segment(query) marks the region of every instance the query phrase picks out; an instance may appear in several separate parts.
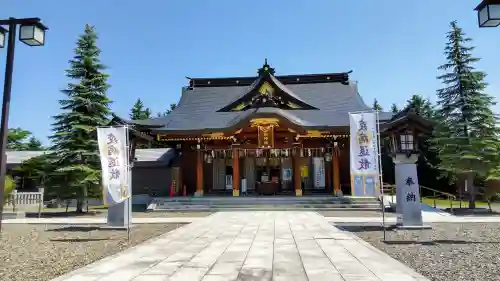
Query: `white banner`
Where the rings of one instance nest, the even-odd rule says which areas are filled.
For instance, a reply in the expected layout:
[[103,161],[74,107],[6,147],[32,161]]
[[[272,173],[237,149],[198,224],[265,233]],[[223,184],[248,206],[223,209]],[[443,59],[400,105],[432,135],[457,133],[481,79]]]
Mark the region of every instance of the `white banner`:
[[350,159],[351,187],[353,196],[377,196],[379,191],[379,170],[378,163],[379,157],[378,150],[379,146],[377,128],[377,117],[376,112],[365,112],[361,113],[349,113],[350,125]]
[[106,205],[111,205],[121,203],[131,195],[129,180],[128,153],[127,143],[128,137],[127,127],[101,127],[97,129],[98,142],[100,154],[102,170],[103,197]]
[[314,172],[314,188],[319,189],[321,189],[325,187],[325,165],[324,158],[322,157],[315,157],[313,158]]

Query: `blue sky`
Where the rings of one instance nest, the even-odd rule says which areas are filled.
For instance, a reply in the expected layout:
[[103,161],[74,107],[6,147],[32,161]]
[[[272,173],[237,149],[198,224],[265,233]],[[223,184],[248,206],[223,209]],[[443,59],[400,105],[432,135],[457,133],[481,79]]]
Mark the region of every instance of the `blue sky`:
[[[394,102],[401,105],[414,93],[435,99],[435,90],[440,87],[436,67],[444,62],[443,50],[450,21],[457,20],[476,45],[475,55],[483,59],[476,67],[488,73],[489,93],[497,98],[499,93],[500,29],[478,29],[474,8],[478,1],[436,0],[403,1],[395,0],[361,0],[357,1],[325,0],[258,0],[246,1],[224,0],[145,0],[141,1],[93,0],[51,1],[29,0],[2,0],[0,18],[15,17],[40,17],[49,29],[46,47],[30,48],[18,42],[17,46],[10,118],[10,127],[21,127],[29,130],[44,141],[50,133],[51,116],[59,111],[60,90],[69,82],[64,75],[77,38],[82,32],[86,23],[95,25],[100,35],[99,45],[102,50],[102,60],[109,68],[111,89],[108,94],[113,101],[112,109],[120,115],[127,116],[130,108],[139,97],[155,112],[164,110],[179,99],[182,87],[188,83],[185,77],[220,77],[254,75],[266,57],[279,74],[291,74],[354,71],[351,77],[359,82],[359,90],[366,103],[371,104],[375,97],[386,109]],[[0,49],[0,80],[3,84],[5,49]]]

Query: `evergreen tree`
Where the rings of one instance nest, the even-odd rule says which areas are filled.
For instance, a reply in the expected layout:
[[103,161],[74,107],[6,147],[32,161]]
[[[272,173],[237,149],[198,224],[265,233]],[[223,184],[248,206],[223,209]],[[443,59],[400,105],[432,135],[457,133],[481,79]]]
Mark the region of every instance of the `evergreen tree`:
[[19,128],[10,128],[8,132],[7,143],[7,149],[12,150],[22,151],[31,150],[44,150],[41,141],[34,137],[30,131]]
[[383,110],[382,106],[378,103],[377,99],[374,99],[374,100],[372,108],[374,110],[382,111]]
[[440,162],[438,166],[441,170],[451,175],[467,181],[467,189],[469,193],[469,207],[474,209],[476,191],[473,183],[476,175],[484,176],[495,165],[495,146],[498,134],[497,121],[491,108],[494,103],[493,98],[484,92],[486,85],[484,81],[485,73],[475,70],[472,64],[478,61],[471,53],[474,48],[469,45],[471,39],[467,37],[454,20],[451,24],[451,29],[447,34],[448,41],[445,48],[447,62],[438,68],[445,73],[438,77],[446,87],[437,90],[438,104],[436,117],[439,118],[434,130],[432,144],[438,155]]
[[173,103],[171,105],[170,103],[169,109],[168,109],[164,112],[159,112],[157,113],[157,117],[162,117],[166,116],[172,112],[177,106],[177,104]]
[[432,104],[429,99],[426,99],[419,95],[413,95],[407,102],[405,109],[409,108],[413,108],[414,111],[418,114],[428,119],[432,119],[434,116],[434,108]]
[[94,26],[86,25],[84,33],[77,40],[74,57],[69,61],[70,67],[66,72],[67,77],[71,80],[66,89],[61,92],[67,96],[59,102],[62,112],[54,117],[53,129],[54,135],[50,137],[53,143],[51,150],[54,154],[49,159],[54,159],[56,168],[52,172],[53,177],[60,177],[59,182],[65,182],[64,188],[68,189],[66,194],[74,194],[77,199],[77,212],[86,211],[87,207],[85,201],[89,191],[93,191],[100,195],[100,159],[95,131],[97,126],[105,126],[109,123],[110,105],[111,101],[106,94],[109,87],[107,81],[108,75],[104,73],[105,67],[100,61],[100,50],[97,46],[98,37]]
[[391,106],[391,109],[390,109],[393,114],[395,114],[399,112],[400,111],[398,107],[394,102]]
[[147,119],[151,118],[151,111],[149,108],[145,108],[143,103],[141,99],[138,99],[131,109],[130,118],[132,120],[140,120]]
[[26,144],[26,150],[33,151],[40,151],[45,149],[42,144],[40,140],[39,140],[33,136],[31,136]]

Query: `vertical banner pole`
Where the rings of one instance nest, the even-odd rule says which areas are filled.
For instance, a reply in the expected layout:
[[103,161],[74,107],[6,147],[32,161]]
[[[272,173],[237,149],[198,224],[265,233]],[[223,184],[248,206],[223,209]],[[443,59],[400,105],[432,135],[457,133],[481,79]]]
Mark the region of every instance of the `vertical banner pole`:
[[130,156],[131,150],[131,144],[129,134],[129,127],[125,125],[126,137],[126,144],[127,153],[126,151],[127,171],[127,197],[128,195],[127,202],[128,207],[127,214],[128,217],[127,222],[127,242],[130,243],[130,234],[131,230],[130,228],[131,222],[130,224],[131,218],[131,210],[132,206],[131,202],[132,198],[131,177],[132,173],[131,172],[131,154]]
[[376,110],[377,133],[378,148],[378,154],[377,158],[378,158],[379,180],[379,185],[381,198],[382,214],[383,239],[383,241],[386,241],[386,233],[385,212],[385,203],[383,183],[383,175],[381,155],[381,146],[380,127],[379,110]]

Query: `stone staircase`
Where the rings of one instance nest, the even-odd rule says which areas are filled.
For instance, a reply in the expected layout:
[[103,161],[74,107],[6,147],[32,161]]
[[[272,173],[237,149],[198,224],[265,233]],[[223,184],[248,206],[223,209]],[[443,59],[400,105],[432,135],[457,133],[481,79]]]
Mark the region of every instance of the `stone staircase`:
[[325,196],[304,196],[300,197],[290,196],[266,196],[230,197],[232,196],[218,197],[209,196],[203,197],[159,197],[153,198],[147,208],[148,211],[246,211],[295,211],[299,210],[322,211],[347,210],[380,210],[381,205],[378,199],[374,197],[336,197],[323,195]]

